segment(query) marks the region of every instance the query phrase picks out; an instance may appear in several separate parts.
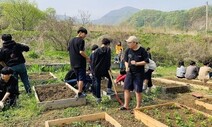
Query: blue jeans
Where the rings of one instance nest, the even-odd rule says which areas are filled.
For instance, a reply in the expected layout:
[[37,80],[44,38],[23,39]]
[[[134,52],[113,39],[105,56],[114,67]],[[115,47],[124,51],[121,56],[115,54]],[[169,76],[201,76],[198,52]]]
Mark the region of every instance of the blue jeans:
[[23,82],[25,89],[27,93],[31,93],[31,88],[29,83],[29,79],[27,73],[26,67],[24,63],[23,64],[19,64],[11,67],[14,71],[14,75],[18,80],[18,74],[20,77],[22,82]]

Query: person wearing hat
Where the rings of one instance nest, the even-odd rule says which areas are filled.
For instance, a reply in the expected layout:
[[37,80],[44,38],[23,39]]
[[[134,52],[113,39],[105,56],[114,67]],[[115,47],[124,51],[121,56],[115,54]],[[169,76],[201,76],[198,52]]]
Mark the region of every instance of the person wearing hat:
[[126,49],[124,58],[126,70],[127,73],[126,76],[124,83],[124,104],[121,108],[120,106],[120,110],[128,110],[129,108],[130,95],[130,91],[135,91],[136,97],[136,107],[134,108],[139,108],[141,104],[142,96],[142,90],[145,70],[144,72],[144,66],[148,63],[149,63],[148,55],[145,49],[139,45],[139,41],[136,36],[131,36],[126,40],[128,47],[127,49]]
[[13,70],[9,67],[5,67],[1,70],[0,87],[0,108],[3,109],[5,104],[8,104],[10,106],[15,106],[16,104],[16,99],[17,99],[19,94],[18,87],[18,80],[11,74],[13,74]]
[[87,96],[83,93],[83,86],[86,79],[86,59],[89,63],[90,61],[90,60],[88,56],[86,55],[85,50],[85,43],[84,38],[85,38],[87,34],[87,30],[83,27],[80,27],[77,32],[78,35],[76,37],[72,38],[70,42],[69,43],[68,49],[70,57],[70,60],[71,66],[75,73],[77,77],[78,92],[75,97],[75,98],[79,98]]
[[18,43],[16,43],[13,39],[12,41],[12,36],[9,34],[3,34],[2,37],[3,42],[3,46],[0,52],[0,61],[3,61],[7,66],[12,68],[14,71],[14,75],[18,80],[18,74],[20,77],[22,82],[23,82],[26,92],[29,94],[31,93],[31,89],[28,76],[27,71],[25,64],[25,59],[23,55],[23,52],[27,52],[29,51],[29,47],[25,45]]
[[93,57],[91,61],[93,63],[91,63],[93,67],[94,73],[94,77],[95,81],[94,85],[94,89],[93,93],[95,97],[96,95],[96,100],[98,103],[101,102],[101,79],[102,77],[106,77],[108,79],[107,90],[107,94],[109,95],[114,94],[114,93],[111,88],[112,88],[112,82],[108,72],[109,69],[110,71],[111,61],[111,57],[110,40],[107,38],[103,38],[102,40],[102,44],[100,48],[96,49],[94,53],[93,52]]

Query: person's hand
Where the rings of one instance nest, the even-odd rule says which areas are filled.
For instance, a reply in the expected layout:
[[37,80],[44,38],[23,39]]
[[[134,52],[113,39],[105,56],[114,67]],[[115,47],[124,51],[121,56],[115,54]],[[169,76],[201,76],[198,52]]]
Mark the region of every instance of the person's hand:
[[91,62],[90,58],[85,59],[88,61],[86,62]]
[[0,103],[0,110],[4,108],[4,104],[1,100]]
[[131,63],[131,65],[136,65],[136,61],[134,60],[132,60]]

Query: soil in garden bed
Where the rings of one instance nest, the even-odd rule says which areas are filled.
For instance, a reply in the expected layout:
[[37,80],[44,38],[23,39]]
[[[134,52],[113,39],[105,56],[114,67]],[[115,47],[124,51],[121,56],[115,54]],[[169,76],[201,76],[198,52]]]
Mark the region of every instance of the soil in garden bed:
[[202,100],[200,101],[210,104],[212,104],[212,98],[207,98],[209,99]]
[[166,77],[166,79],[167,79],[176,81],[183,82],[190,84],[188,83],[193,84],[194,84],[210,87],[208,88],[212,89],[212,83],[208,83],[204,84],[206,83],[196,81],[190,80],[183,78],[183,79],[171,77]]
[[194,97],[189,93],[185,93],[183,94],[167,94],[159,95],[157,101],[159,103],[165,103],[170,102],[170,101],[179,103],[187,106],[198,110],[206,113],[212,115],[212,110],[209,110],[202,106],[196,105],[195,102],[196,98]]
[[159,121],[169,126],[174,127],[191,127],[189,126],[196,127],[211,127],[212,125],[212,117],[209,118],[205,116],[202,114],[194,112],[191,110],[185,108],[181,108],[173,104],[174,105],[169,105],[157,107],[150,109],[145,109],[141,110],[141,111]]
[[29,74],[29,79],[32,80],[45,80],[54,79],[54,77],[48,73],[32,73],[34,74]]
[[115,127],[107,121],[105,120],[98,120],[96,121],[82,122],[73,122],[72,124],[66,125],[67,124],[61,126],[64,127]]
[[[107,82],[109,81],[105,80],[102,80],[101,83],[101,90],[102,90],[106,91],[107,89]],[[116,85],[116,89],[117,93],[120,93],[124,91],[124,90],[123,86],[119,85]],[[113,89],[114,85],[113,87],[112,85],[112,91]]]
[[73,91],[67,86],[63,84],[60,85],[56,85],[44,86],[39,86],[35,87],[36,91],[40,101],[42,102],[43,101],[49,101],[62,99],[71,98],[75,98],[73,97],[77,94]]
[[153,85],[158,86],[170,88],[168,87],[176,87],[177,86],[178,87],[183,86],[175,83],[166,83],[156,80],[152,79]]

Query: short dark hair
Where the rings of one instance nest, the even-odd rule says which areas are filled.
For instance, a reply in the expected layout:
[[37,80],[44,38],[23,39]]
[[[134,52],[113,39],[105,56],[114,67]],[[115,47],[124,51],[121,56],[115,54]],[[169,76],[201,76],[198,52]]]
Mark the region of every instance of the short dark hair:
[[203,65],[207,65],[211,62],[208,61],[205,61],[204,60]]
[[103,38],[102,40],[102,44],[107,45],[111,44],[110,43],[110,40],[107,38]]
[[184,60],[183,62],[182,60],[178,62],[178,67],[183,66],[184,66]]
[[147,46],[146,51],[149,51],[150,49],[150,47],[148,47]]
[[1,71],[1,74],[8,75],[9,74],[13,74],[14,70],[13,72],[12,68],[8,67],[4,67]]
[[87,34],[87,30],[83,27],[80,27],[77,32],[79,34],[81,32]]
[[11,41],[12,39],[12,38],[11,34],[3,34],[2,36],[2,40],[5,41]]
[[98,47],[98,45],[94,44],[91,49],[92,50],[96,50]]
[[197,63],[195,61],[191,61],[190,64],[191,65],[195,65]]

